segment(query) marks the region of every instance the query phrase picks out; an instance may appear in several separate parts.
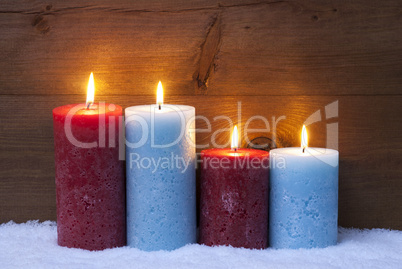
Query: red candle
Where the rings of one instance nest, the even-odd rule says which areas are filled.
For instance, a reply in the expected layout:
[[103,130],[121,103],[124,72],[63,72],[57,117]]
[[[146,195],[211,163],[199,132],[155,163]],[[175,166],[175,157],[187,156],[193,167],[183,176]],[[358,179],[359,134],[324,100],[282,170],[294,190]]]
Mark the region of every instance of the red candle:
[[125,211],[125,192],[124,161],[119,161],[119,124],[122,114],[122,107],[112,104],[93,104],[93,101],[87,101],[87,104],[75,104],[58,107],[53,110],[55,149],[56,179],[57,213],[57,224],[58,244],[63,246],[95,250],[122,246],[126,244]]
[[202,151],[201,154],[202,165],[201,170],[201,200],[200,227],[200,243],[210,246],[217,245],[230,245],[234,247],[254,248],[261,249],[267,247],[268,233],[268,210],[269,176],[269,153],[261,150],[247,149],[238,149],[235,147],[231,149],[211,149]]

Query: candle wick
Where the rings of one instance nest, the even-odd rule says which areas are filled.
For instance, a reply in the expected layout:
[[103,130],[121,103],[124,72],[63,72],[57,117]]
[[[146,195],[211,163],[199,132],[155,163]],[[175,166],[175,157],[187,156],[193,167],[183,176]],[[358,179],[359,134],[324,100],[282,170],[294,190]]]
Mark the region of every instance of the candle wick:
[[237,150],[237,148],[234,148],[235,153]]
[[88,102],[87,105],[87,109],[89,109],[90,105],[91,107],[92,102]]
[[161,104],[158,104],[159,108],[160,111],[161,109]]
[[303,147],[302,151],[304,154],[305,150],[305,147]]

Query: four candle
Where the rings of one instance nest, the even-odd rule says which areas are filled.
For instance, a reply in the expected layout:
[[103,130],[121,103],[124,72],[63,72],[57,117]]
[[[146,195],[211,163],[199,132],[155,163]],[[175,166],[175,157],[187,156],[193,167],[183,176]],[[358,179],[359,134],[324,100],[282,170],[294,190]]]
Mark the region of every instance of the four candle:
[[[90,96],[86,104],[69,105],[53,109],[55,144],[58,239],[59,245],[94,250],[122,246],[126,243],[125,221],[127,220],[127,245],[144,250],[172,250],[196,241],[195,178],[195,108],[188,106],[163,104],[163,89],[159,81],[156,105],[130,107],[126,109],[126,142],[127,202],[125,196],[124,162],[119,161],[119,122],[122,112],[121,107],[111,104],[95,104]],[[307,147],[307,134],[303,125],[302,147],[271,150],[271,161],[268,152],[258,150],[238,148],[237,127],[233,132],[231,149],[210,149],[201,152],[201,192],[200,243],[208,245],[231,245],[235,247],[266,248],[268,241],[268,212],[269,170],[271,175],[270,196],[269,241],[271,246],[277,248],[293,248],[326,247],[337,242],[338,151]],[[94,92],[92,73],[88,89],[89,96]],[[127,219],[125,219],[125,200],[127,204]]]

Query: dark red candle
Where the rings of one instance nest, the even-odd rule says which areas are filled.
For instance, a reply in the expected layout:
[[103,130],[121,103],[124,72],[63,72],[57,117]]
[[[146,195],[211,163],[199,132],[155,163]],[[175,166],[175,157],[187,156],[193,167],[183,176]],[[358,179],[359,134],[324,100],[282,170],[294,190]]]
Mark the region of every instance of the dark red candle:
[[58,107],[53,110],[54,135],[55,143],[56,185],[57,207],[57,224],[58,244],[63,246],[95,250],[122,246],[126,245],[125,204],[125,170],[124,161],[119,161],[119,123],[122,119],[122,108],[116,105],[103,103],[95,104],[90,103],[89,107],[85,104],[75,104]]
[[209,149],[201,152],[202,165],[201,170],[201,199],[200,203],[201,207],[200,220],[200,243],[211,246],[216,245],[230,245],[234,247],[254,248],[261,249],[267,247],[268,233],[268,206],[269,172],[269,153],[261,150],[247,149]]

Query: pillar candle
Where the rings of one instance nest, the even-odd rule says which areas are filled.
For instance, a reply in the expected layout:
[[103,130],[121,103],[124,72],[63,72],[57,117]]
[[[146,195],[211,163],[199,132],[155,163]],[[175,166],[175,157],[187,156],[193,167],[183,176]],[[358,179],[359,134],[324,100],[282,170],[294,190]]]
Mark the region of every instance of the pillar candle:
[[[57,240],[59,245],[63,246],[95,250],[124,246],[126,241],[125,216],[125,190],[124,161],[119,161],[119,122],[122,116],[122,107],[113,104],[95,103],[91,101],[86,104],[73,104],[54,108],[53,113],[55,152],[57,213]],[[89,85],[93,87],[93,78],[92,73]]]
[[194,126],[195,108],[190,106],[163,104],[159,103],[154,105],[133,106],[125,109],[126,121],[126,135],[127,189],[127,245],[148,251],[161,250],[172,250],[183,246],[187,244],[196,242],[196,211],[195,166],[195,139]]
[[269,242],[271,247],[278,248],[303,248],[326,247],[337,243],[338,192],[338,151],[324,148],[306,148],[303,153],[302,148],[297,147],[293,148],[283,148],[271,150],[270,181],[270,207],[269,230]]
[[269,153],[265,151],[250,149],[233,148],[231,149],[210,149],[201,151],[201,163],[200,235],[199,242],[208,246],[221,245],[230,245],[234,247],[254,248],[261,249],[267,247],[268,208],[269,164]]

